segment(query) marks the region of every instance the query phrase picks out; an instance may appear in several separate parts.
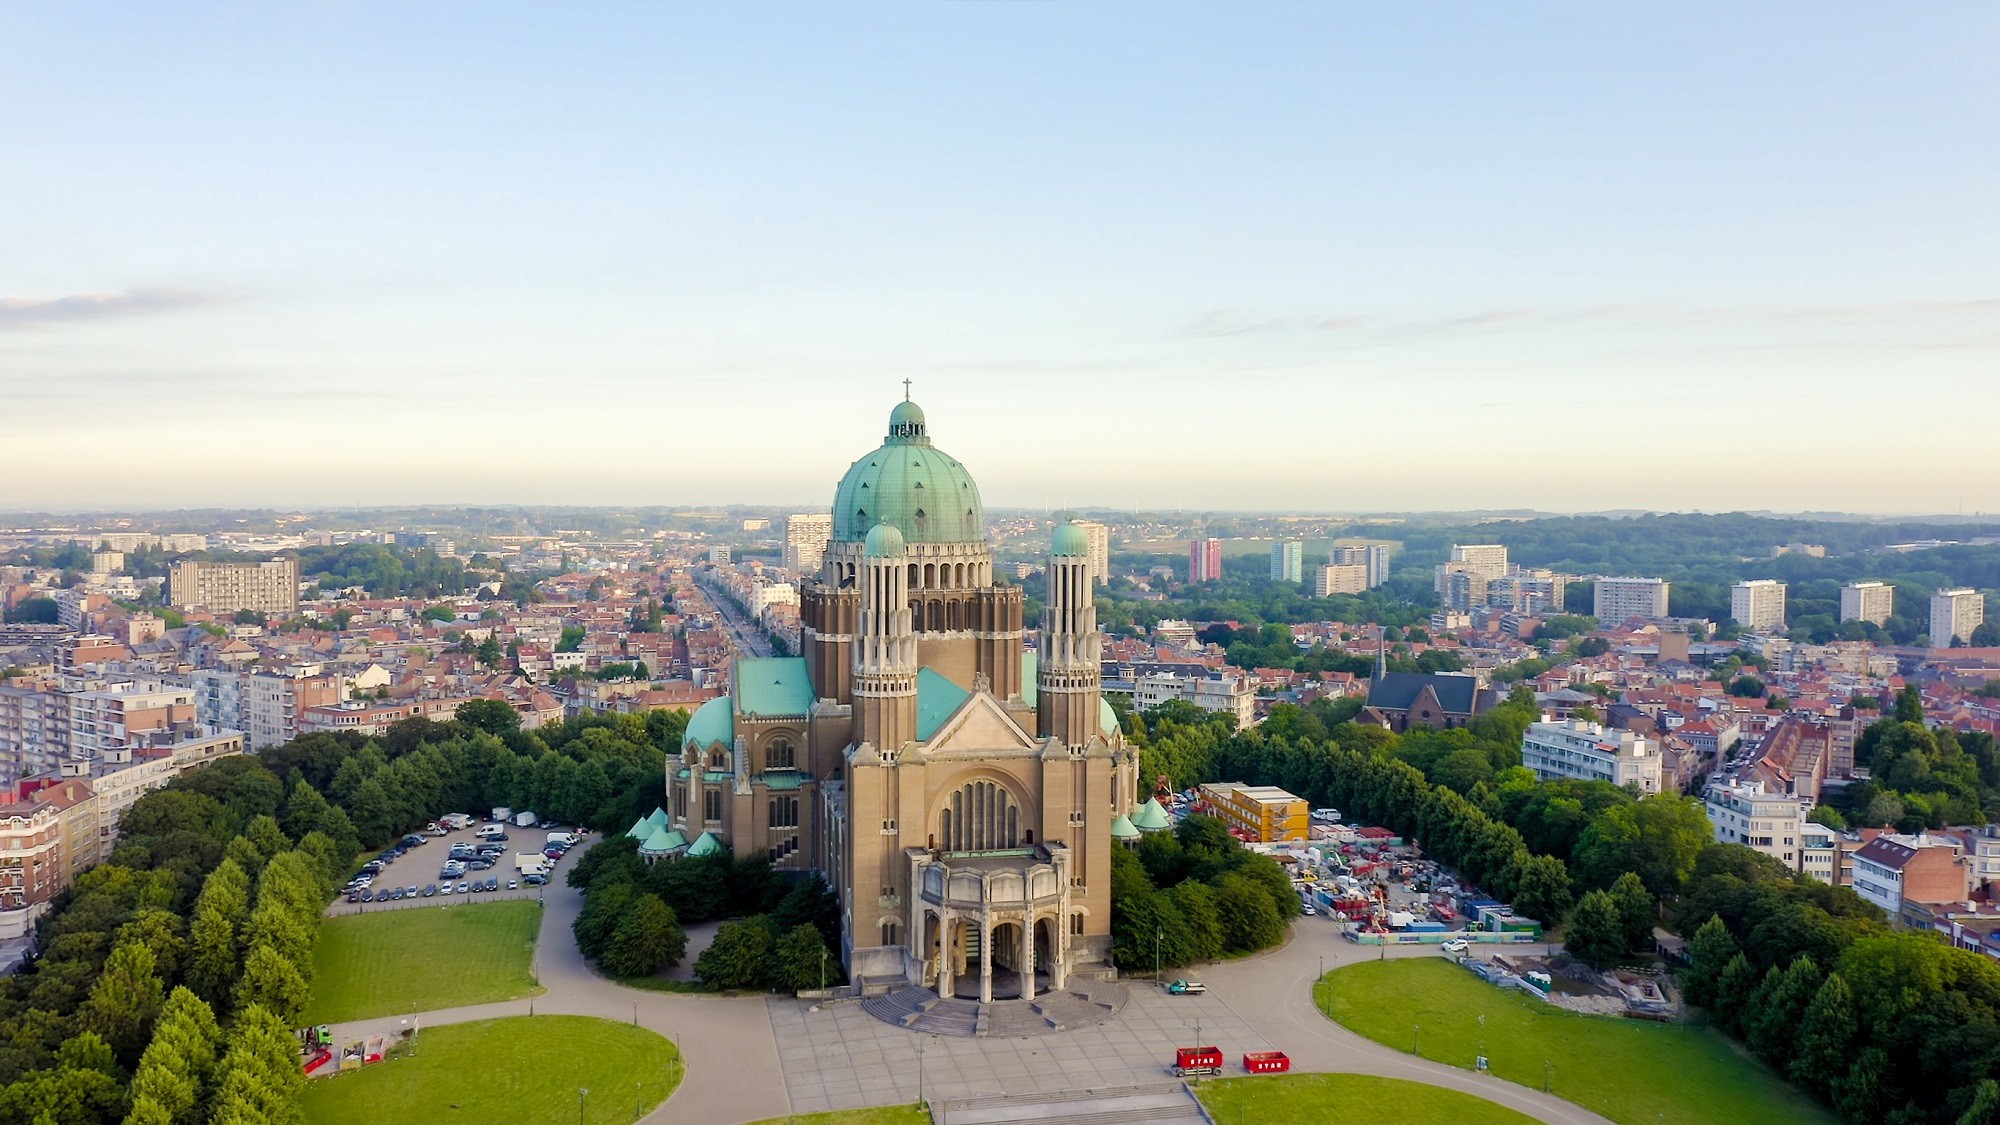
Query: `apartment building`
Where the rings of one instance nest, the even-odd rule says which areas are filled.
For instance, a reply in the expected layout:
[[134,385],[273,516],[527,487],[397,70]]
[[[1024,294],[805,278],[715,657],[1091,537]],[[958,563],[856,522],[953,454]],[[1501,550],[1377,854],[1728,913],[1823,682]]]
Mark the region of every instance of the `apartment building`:
[[1255,723],[1255,693],[1246,680],[1235,675],[1217,678],[1158,673],[1140,676],[1134,684],[1134,708],[1142,712],[1174,699],[1185,700],[1207,712],[1229,714],[1235,717],[1239,729],[1246,729]]
[[1222,575],[1222,540],[1215,538],[1193,540],[1190,546],[1189,581],[1194,583],[1220,579]]
[[101,837],[106,856],[117,841],[119,817],[143,794],[163,787],[174,778],[188,771],[206,766],[221,758],[245,753],[245,742],[241,732],[229,731],[139,747],[132,752],[130,762],[94,770],[89,779],[97,797],[96,811],[102,826]]
[[1595,722],[1573,719],[1565,721],[1547,720],[1531,724],[1522,739],[1522,763],[1544,781],[1559,778],[1606,781],[1619,786],[1633,785],[1641,795],[1657,794],[1661,790],[1662,758],[1657,744],[1627,729],[1608,729]]
[[1497,544],[1477,544],[1473,545],[1454,545],[1451,549],[1449,561],[1462,564],[1467,568],[1491,580],[1506,574],[1509,568],[1507,547]]
[[785,567],[793,572],[806,575],[818,574],[832,534],[832,517],[830,513],[801,513],[787,516],[785,528]]
[[1911,835],[1883,834],[1853,853],[1852,887],[1862,897],[1895,918],[1900,914],[1904,900],[1923,903],[1964,901],[1970,891],[1969,869],[1962,857],[1962,846],[1958,840],[1925,834]]
[[1389,546],[1382,544],[1334,546],[1329,554],[1329,566],[1349,566],[1358,565],[1365,568],[1366,589],[1378,588],[1388,578],[1390,553]]
[[[1731,780],[1712,785],[1704,796],[1705,807],[1716,843],[1743,845],[1780,861],[1793,870],[1804,870],[1802,828],[1805,822],[1799,800],[1786,794],[1771,792],[1761,782]],[[1829,853],[1821,866],[1829,872],[1835,864]],[[1822,876],[1823,881],[1832,882],[1831,876]]]
[[216,614],[248,610],[273,616],[288,617],[296,615],[298,603],[298,565],[295,557],[281,556],[265,562],[229,563],[183,560],[172,563],[169,580],[170,602],[178,609],[204,608]]
[[1841,622],[1864,621],[1879,625],[1885,625],[1893,612],[1894,588],[1881,581],[1849,583],[1841,590],[1839,618]]
[[1731,588],[1731,616],[1742,629],[1755,633],[1769,633],[1781,629],[1785,621],[1787,585],[1769,578],[1737,582]]
[[302,716],[313,708],[331,706],[340,702],[340,682],[337,676],[323,673],[318,665],[305,665],[287,669],[247,674],[243,678],[244,729],[252,749],[258,750],[288,742],[302,733]]
[[1084,520],[1073,520],[1073,524],[1084,531],[1088,547],[1088,556],[1089,573],[1094,584],[1108,583],[1109,573],[1109,527],[1099,522]]
[[1562,612],[1569,577],[1546,569],[1517,567],[1487,583],[1483,605],[1518,614],[1533,615]]
[[1975,590],[1963,588],[1936,591],[1930,600],[1930,645],[1935,648],[1949,648],[1954,641],[1969,645],[1973,631],[1984,621],[1984,597]]
[[1370,587],[1368,566],[1361,564],[1335,564],[1316,568],[1314,580],[1314,596],[1325,597],[1337,594],[1353,594],[1365,592]]
[[1464,612],[1485,606],[1491,580],[1485,575],[1462,564],[1445,564],[1448,568],[1442,576],[1442,588],[1439,592],[1441,603],[1447,608]]
[[1299,583],[1303,581],[1303,542],[1294,540],[1282,540],[1273,545],[1270,557],[1270,576],[1273,581]]
[[1254,786],[1233,782],[1203,783],[1199,788],[1199,795],[1223,821],[1258,842],[1269,843],[1304,842],[1309,836],[1309,821],[1306,801],[1282,788],[1271,786]]
[[1601,627],[1610,628],[1630,620],[1659,618],[1668,616],[1669,582],[1656,578],[1624,577],[1600,577],[1594,583],[1594,613]]
[[10,785],[26,777],[54,772],[69,752],[70,698],[64,693],[31,686],[0,685],[0,786]]
[[69,759],[111,766],[131,762],[134,749],[154,743],[156,736],[198,726],[193,690],[183,687],[144,682],[121,684],[101,690],[75,692],[69,696],[71,710]]

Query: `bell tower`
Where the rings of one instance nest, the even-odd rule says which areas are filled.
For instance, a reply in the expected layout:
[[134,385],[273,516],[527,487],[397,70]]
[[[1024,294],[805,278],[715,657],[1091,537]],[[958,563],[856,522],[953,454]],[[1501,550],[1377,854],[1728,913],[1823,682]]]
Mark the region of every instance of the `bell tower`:
[[1082,746],[1098,728],[1101,693],[1101,637],[1097,625],[1089,563],[1090,549],[1087,533],[1073,522],[1056,528],[1047,567],[1047,595],[1039,645],[1038,717],[1041,735],[1055,737],[1068,746]]
[[871,743],[877,750],[894,751],[916,738],[918,657],[908,592],[906,547],[901,533],[892,525],[885,523],[874,526],[866,536],[858,582],[860,593],[857,627],[853,641],[852,689],[855,720],[854,741]]

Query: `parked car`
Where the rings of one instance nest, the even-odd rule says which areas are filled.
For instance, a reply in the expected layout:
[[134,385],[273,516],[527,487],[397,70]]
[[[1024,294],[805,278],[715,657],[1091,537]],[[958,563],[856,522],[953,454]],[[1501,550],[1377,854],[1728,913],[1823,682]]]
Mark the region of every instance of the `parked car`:
[[1317,910],[1314,904],[1309,901],[1302,903],[1302,910],[1304,915],[1309,916],[1317,916]]
[[1462,953],[1469,949],[1470,943],[1463,939],[1453,939],[1442,944],[1443,951],[1450,954],[1457,954]]
[[525,884],[529,886],[540,886],[546,884],[547,880],[546,876],[539,874],[529,874],[524,879]]
[[444,895],[449,895],[453,893],[453,884],[449,882],[441,883],[439,894]]
[[1166,985],[1166,991],[1174,995],[1196,995],[1206,993],[1205,985],[1200,982],[1184,979],[1180,979]]
[[427,884],[421,893],[425,897],[431,897],[435,895],[437,889],[435,884]]
[[353,904],[359,901],[360,891],[350,891],[346,896],[346,900],[349,904]]
[[405,895],[404,889],[400,887],[395,887],[390,894],[393,900],[401,900]]
[[511,879],[506,883],[506,889],[510,890],[515,890],[519,888],[519,881]]
[[488,891],[497,891],[499,888],[499,881],[497,877],[490,877],[486,880],[484,889]]
[[469,893],[469,885],[465,882],[461,882],[457,884],[457,890],[459,894]]

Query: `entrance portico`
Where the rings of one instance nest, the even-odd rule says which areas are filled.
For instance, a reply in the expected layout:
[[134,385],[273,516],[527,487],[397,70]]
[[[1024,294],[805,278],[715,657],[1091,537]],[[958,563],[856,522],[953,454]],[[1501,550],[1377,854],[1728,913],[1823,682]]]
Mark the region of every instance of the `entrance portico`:
[[1033,998],[1037,993],[1066,986],[1068,958],[1065,939],[1068,908],[1067,851],[1060,844],[974,853],[945,853],[911,848],[912,885],[921,889],[916,906],[920,915],[908,932],[923,935],[920,981],[947,999],[967,991],[976,972],[978,1001],[989,1004],[996,999],[996,968],[1000,973],[999,997]]

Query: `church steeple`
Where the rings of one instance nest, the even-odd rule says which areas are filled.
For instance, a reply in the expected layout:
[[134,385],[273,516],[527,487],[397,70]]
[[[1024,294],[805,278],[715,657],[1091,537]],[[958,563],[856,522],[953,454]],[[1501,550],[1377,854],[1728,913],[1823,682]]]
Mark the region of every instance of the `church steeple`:
[[1065,524],[1055,529],[1047,570],[1047,595],[1039,645],[1038,717],[1041,732],[1072,746],[1083,745],[1098,728],[1101,693],[1101,637],[1097,625],[1089,562],[1090,550],[1087,534],[1076,524]]

